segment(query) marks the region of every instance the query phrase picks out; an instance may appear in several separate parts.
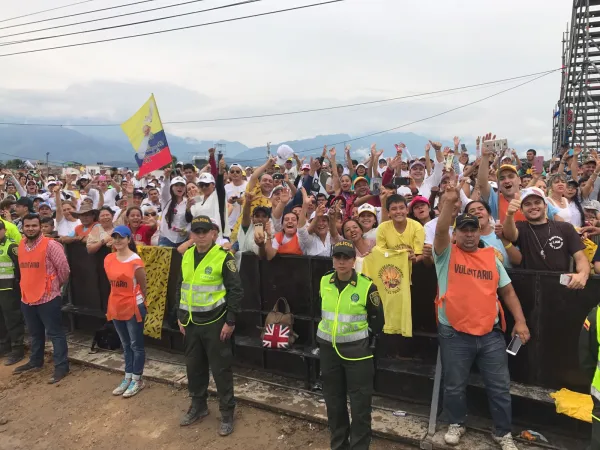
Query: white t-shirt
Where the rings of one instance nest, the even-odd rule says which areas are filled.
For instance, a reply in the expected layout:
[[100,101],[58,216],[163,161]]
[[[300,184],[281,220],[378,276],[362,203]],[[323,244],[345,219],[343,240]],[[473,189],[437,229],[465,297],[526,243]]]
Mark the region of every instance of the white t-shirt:
[[[433,245],[434,241],[435,233],[438,220],[438,216],[432,220],[428,222],[424,225],[425,235],[425,239],[424,243],[426,244]],[[450,237],[452,237],[453,229],[450,225],[449,230]]]
[[[237,186],[232,183],[225,184],[226,202],[232,197],[242,197],[248,183],[244,180],[241,185]],[[235,203],[232,208],[231,214],[228,216],[228,220],[230,228],[233,229],[241,212],[241,204]]]
[[56,231],[60,237],[73,237],[75,234],[75,228],[82,223],[80,221],[78,218],[76,221],[69,221],[63,217],[61,221],[56,224]]
[[[293,238],[293,236],[291,237],[286,236],[284,233],[281,245],[284,245],[291,241]],[[276,250],[278,250],[280,245],[278,241],[274,238],[272,241],[272,248]]]
[[116,205],[115,201],[118,194],[119,194],[116,189],[112,188],[104,192],[104,205],[107,206],[111,207],[111,208],[116,206]]

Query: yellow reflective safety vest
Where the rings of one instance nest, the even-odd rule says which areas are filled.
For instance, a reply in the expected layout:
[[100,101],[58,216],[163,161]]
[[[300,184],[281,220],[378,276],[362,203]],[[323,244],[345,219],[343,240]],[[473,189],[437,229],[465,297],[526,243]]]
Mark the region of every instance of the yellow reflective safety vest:
[[[369,337],[366,305],[369,290],[372,284],[371,280],[361,274],[357,274],[356,284],[349,282],[342,292],[339,292],[335,283],[335,273],[323,276],[320,283],[320,290],[322,305],[321,320],[318,327],[317,336],[327,342],[331,342],[339,356],[343,359],[354,360],[340,355],[336,344],[360,341]],[[364,358],[355,358],[359,360],[372,358],[372,355]]]
[[197,312],[209,312],[215,310],[225,304],[225,299],[226,291],[223,282],[222,266],[228,253],[219,246],[215,244],[204,257],[195,269],[194,264],[194,253],[196,250],[195,245],[185,252],[182,262],[182,274],[183,280],[181,288],[181,295],[179,309],[189,312],[189,316],[187,323],[183,324],[185,326],[192,322],[192,313]]
[[15,271],[14,264],[12,260],[9,255],[9,248],[11,244],[15,244],[13,240],[6,238],[4,243],[0,245],[0,291],[7,290],[12,290],[12,284],[4,280],[14,280],[15,276]]
[[[600,346],[599,348],[599,352],[598,356],[597,365],[591,387],[591,394],[596,400],[600,401]],[[596,337],[600,345],[600,307],[598,307],[596,315],[596,332],[597,336]],[[600,418],[596,417],[593,414],[592,416],[595,420],[600,421]]]

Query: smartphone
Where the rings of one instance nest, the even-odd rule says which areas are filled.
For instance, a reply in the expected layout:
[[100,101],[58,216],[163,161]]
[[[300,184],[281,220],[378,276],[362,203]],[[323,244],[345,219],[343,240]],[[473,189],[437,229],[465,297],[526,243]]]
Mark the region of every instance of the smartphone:
[[446,157],[445,164],[445,168],[448,172],[452,167],[454,159],[454,155],[453,153],[449,153]]
[[467,148],[465,144],[461,144],[461,152],[466,153],[467,153]]
[[402,154],[402,148],[398,145],[400,144],[394,144],[395,148],[397,152],[397,154]]
[[264,228],[262,223],[256,223],[258,224],[254,224],[254,235],[255,239],[257,239],[262,240],[264,237]]
[[408,177],[394,177],[393,182],[393,183],[396,187],[405,186],[409,186],[410,184],[410,178]]
[[533,166],[538,174],[542,174],[543,172],[544,158],[543,156],[536,156],[534,157]]
[[508,346],[506,350],[506,352],[514,356],[518,353],[519,350],[522,345],[522,342],[519,336],[515,334]]
[[571,275],[565,274],[561,274],[560,277],[560,281],[559,281],[561,285],[568,286],[570,283],[572,278]]

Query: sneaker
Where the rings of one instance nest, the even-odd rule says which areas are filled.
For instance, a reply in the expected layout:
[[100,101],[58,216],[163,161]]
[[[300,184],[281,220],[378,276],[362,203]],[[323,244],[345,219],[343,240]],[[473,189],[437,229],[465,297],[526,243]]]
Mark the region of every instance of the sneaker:
[[182,418],[180,422],[180,426],[188,426],[192,424],[198,420],[203,418],[209,415],[209,411],[206,405],[203,405],[196,401],[192,400],[192,403],[187,412]]
[[461,437],[466,433],[466,429],[463,425],[457,424],[449,424],[448,430],[444,436],[444,439],[447,445],[455,445],[459,444]]
[[145,386],[144,380],[140,379],[138,380],[132,380],[131,382],[123,394],[122,394],[124,398],[128,398],[133,396],[140,392]]
[[125,378],[116,389],[114,389],[112,393],[113,395],[118,396],[123,395],[129,386],[131,382],[131,378]]
[[223,437],[230,435],[233,432],[234,428],[234,424],[233,417],[229,416],[230,417],[222,417],[219,431],[219,435]]
[[502,449],[503,450],[518,450],[518,447],[516,445],[510,432],[503,436],[497,436],[493,435],[493,440],[499,444]]
[[27,371],[34,370],[36,371],[41,369],[41,366],[37,366],[33,365],[30,361],[14,369],[13,373],[16,374],[22,373]]

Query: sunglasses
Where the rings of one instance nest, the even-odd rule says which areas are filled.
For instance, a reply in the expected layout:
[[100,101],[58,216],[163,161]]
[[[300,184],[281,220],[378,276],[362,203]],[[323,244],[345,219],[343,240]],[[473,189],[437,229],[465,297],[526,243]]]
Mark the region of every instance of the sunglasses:
[[199,188],[201,188],[201,189],[209,186],[211,184],[205,183],[198,183]]
[[243,173],[239,170],[231,170],[230,173],[233,174],[240,174]]
[[148,212],[144,213],[144,216],[157,216],[157,213],[155,212]]

